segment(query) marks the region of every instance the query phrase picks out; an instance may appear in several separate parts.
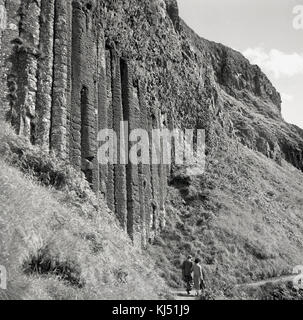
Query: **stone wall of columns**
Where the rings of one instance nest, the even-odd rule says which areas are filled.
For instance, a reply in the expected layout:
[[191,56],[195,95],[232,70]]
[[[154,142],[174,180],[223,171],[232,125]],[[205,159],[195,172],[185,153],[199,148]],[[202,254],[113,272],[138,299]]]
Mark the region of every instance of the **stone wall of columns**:
[[128,127],[123,129],[124,137],[133,129],[142,128],[150,131],[160,126],[160,113],[152,115],[149,107],[145,101],[145,85],[138,79],[133,71],[132,64],[104,35],[101,22],[98,18],[98,10],[102,10],[102,1],[42,0],[0,0],[1,46],[0,66],[1,70],[0,96],[1,102],[0,117],[10,122],[18,134],[25,136],[34,144],[55,154],[62,159],[68,161],[77,169],[82,171],[96,193],[103,194],[109,207],[116,214],[117,219],[136,245],[145,247],[149,241],[151,243],[165,221],[165,202],[167,179],[167,168],[163,165],[99,164],[97,155],[98,149],[97,135],[101,129],[113,129],[121,137],[121,121],[128,121]]

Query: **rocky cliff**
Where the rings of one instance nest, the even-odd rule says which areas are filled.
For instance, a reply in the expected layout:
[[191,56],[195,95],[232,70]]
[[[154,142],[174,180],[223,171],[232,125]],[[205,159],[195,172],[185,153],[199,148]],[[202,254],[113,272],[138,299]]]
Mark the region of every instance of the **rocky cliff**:
[[213,43],[199,37],[180,19],[176,0],[9,0],[0,0],[1,34],[1,74],[0,95],[1,103],[0,116],[9,120],[17,132],[42,148],[53,152],[83,172],[94,190],[103,194],[110,209],[115,212],[122,226],[129,234],[135,243],[141,243],[145,246],[165,224],[165,203],[167,183],[171,168],[165,166],[99,165],[97,159],[97,134],[100,129],[108,128],[120,133],[120,121],[129,121],[129,129],[142,128],[149,130],[153,128],[175,127],[206,129],[207,154],[211,153],[220,136],[224,134],[280,163],[283,158],[299,169],[303,170],[303,130],[284,122],[281,115],[281,97],[258,66],[253,66],[239,53],[220,44]]

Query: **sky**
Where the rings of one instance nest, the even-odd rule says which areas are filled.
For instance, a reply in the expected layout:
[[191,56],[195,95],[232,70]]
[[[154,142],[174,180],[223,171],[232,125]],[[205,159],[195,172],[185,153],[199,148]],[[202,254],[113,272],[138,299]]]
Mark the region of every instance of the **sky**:
[[[282,114],[285,120],[303,128],[303,19],[299,19],[303,10],[303,0],[178,0],[180,15],[185,22],[197,33],[204,38],[227,45],[241,52],[254,64],[258,64],[282,95]],[[301,28],[295,26],[293,22],[302,23]]]

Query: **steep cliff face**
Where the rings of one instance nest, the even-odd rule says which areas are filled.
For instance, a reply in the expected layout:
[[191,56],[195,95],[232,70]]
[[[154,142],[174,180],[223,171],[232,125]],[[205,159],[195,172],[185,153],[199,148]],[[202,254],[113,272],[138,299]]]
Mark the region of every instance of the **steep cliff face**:
[[223,46],[200,38],[179,18],[177,0],[131,0],[127,1],[91,0],[14,0],[6,1],[0,0],[1,29],[1,117],[9,120],[18,132],[43,149],[51,150],[83,172],[94,190],[103,193],[111,210],[115,212],[122,226],[136,243],[141,243],[145,246],[165,224],[165,203],[167,183],[170,168],[163,165],[146,166],[118,165],[99,165],[97,159],[97,134],[99,130],[106,128],[121,132],[120,121],[129,121],[129,130],[140,128],[150,130],[154,128],[174,127],[206,129],[207,154],[211,153],[223,133],[249,147],[280,163],[283,158],[298,168],[303,170],[303,131],[284,122],[281,116],[281,98],[270,82],[257,66],[252,66],[241,54]]
[[[149,130],[160,125],[160,112],[156,107],[152,117],[146,101],[145,84],[134,69],[135,63],[115,40],[115,35],[124,30],[116,25],[115,10],[118,14],[119,3],[98,1],[67,1],[63,0],[41,1],[27,1],[11,1],[1,3],[1,65],[3,72],[1,83],[1,116],[11,122],[17,133],[25,136],[34,144],[53,152],[62,159],[72,163],[74,167],[83,172],[94,190],[103,194],[110,209],[115,212],[121,225],[129,234],[135,244],[146,246],[165,223],[165,210],[164,206],[167,175],[165,166],[157,165],[150,167],[146,165],[137,166],[120,164],[123,155],[118,153],[118,164],[100,165],[97,158],[97,133],[103,129],[113,129],[118,135],[118,146],[126,128],[121,127],[121,121],[128,121],[130,131],[137,128]],[[106,35],[106,27],[108,32],[114,32],[113,36]],[[176,14],[172,7],[172,15]],[[124,38],[125,47],[127,43]]]

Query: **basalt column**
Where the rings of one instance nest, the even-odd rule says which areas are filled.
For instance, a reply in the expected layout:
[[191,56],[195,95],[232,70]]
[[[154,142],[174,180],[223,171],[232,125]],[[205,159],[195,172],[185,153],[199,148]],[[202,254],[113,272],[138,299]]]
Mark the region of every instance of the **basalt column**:
[[52,99],[51,126],[50,147],[60,158],[65,159],[67,154],[67,93],[68,71],[68,46],[69,42],[68,37],[68,25],[67,23],[69,11],[70,1],[64,0],[56,0],[55,5],[54,43],[54,59],[53,78]]
[[[5,72],[5,57],[3,54],[3,48],[4,48],[6,44],[2,44],[2,37],[7,28],[8,16],[7,11],[4,0],[0,0],[0,89],[0,102],[2,107],[0,109],[0,118],[1,120],[5,119],[5,116],[4,105],[2,106],[6,99],[4,99],[5,97],[8,93],[6,85]],[[9,109],[9,106],[6,102],[6,113]]]
[[[165,203],[167,183],[167,172],[169,165],[166,163],[164,163],[165,158],[164,155],[164,150],[165,146],[164,143],[165,139],[164,136],[156,143],[154,142],[156,147],[157,161],[157,165],[154,164],[152,167],[152,183],[154,199],[156,203],[156,216],[155,231],[157,235],[157,232],[165,227]],[[162,133],[166,128],[165,123],[163,123],[163,115],[159,109],[153,113],[152,118],[152,125],[154,129],[160,129]],[[172,140],[166,141],[171,144]]]
[[[126,168],[127,178],[127,230],[129,235],[136,247],[141,246],[141,238],[142,230],[141,226],[142,222],[142,210],[140,188],[140,182],[141,184],[138,168],[138,164],[133,161],[132,156]],[[132,73],[127,60],[121,58],[121,74],[123,106],[124,119],[128,124],[128,136],[132,131],[140,128],[140,111],[137,88],[133,87]],[[136,147],[137,140],[134,142],[129,142],[129,149],[131,150]]]
[[41,2],[41,16],[40,37],[40,44],[39,49],[41,53],[41,57],[39,58],[38,69],[38,79],[37,90],[36,111],[37,121],[36,134],[36,143],[42,147],[45,151],[49,149],[51,121],[52,96],[53,76],[53,61],[54,53],[53,55],[54,39],[54,24],[55,4],[55,0],[50,0]]
[[[153,241],[156,235],[159,230],[160,204],[160,192],[159,187],[161,182],[159,178],[159,164],[155,163],[154,157],[152,155],[152,163],[150,167],[151,169],[151,179],[152,199],[151,206],[152,214],[150,236],[151,241]],[[150,110],[149,121],[148,125],[149,127],[149,132],[151,132],[155,129],[159,129],[160,127],[159,116],[158,112]],[[153,141],[151,134],[150,136],[150,154],[153,155],[155,151],[154,149],[156,146]],[[161,155],[158,149],[157,156],[160,160]]]
[[85,175],[88,182],[92,185],[93,183],[93,167],[92,162],[94,158],[94,154],[91,151],[90,125],[91,121],[89,109],[89,90],[87,86],[83,86],[81,90],[81,155],[82,161],[81,168]]
[[[140,154],[141,158],[138,165],[139,181],[140,216],[141,242],[142,246],[145,247],[147,246],[147,242],[148,236],[147,231],[149,227],[149,210],[146,205],[145,201],[148,194],[149,189],[150,175],[146,169],[148,165],[142,158],[143,154]],[[146,120],[148,119],[143,119],[146,113],[144,109],[145,105],[141,104],[142,100],[139,97],[139,88],[138,84],[134,89],[134,99],[135,105],[137,109],[138,115],[138,127],[142,129],[142,132],[146,132],[147,136],[146,138],[148,141],[148,126]],[[151,194],[148,195],[151,196]]]
[[127,230],[127,203],[126,180],[126,168],[125,164],[126,162],[126,155],[125,150],[128,146],[126,144],[128,140],[125,136],[125,132],[123,124],[123,110],[122,103],[121,80],[120,63],[120,59],[114,49],[111,50],[112,82],[112,87],[113,125],[113,129],[117,136],[117,164],[114,165],[115,203],[115,212],[120,223],[123,229]]
[[82,170],[94,191],[98,192],[99,179],[97,157],[97,131],[98,107],[97,84],[98,77],[97,74],[97,56],[96,31],[94,27],[92,11],[95,8],[89,7],[82,7],[81,2],[73,2],[72,64],[72,86],[71,127],[70,153],[72,162],[75,167]]
[[[98,35],[97,50],[98,50],[97,55],[97,64],[98,68],[97,73],[98,71],[97,79],[98,79],[97,83],[98,101],[98,132],[108,128],[107,93],[106,57],[105,46],[105,41],[103,32],[98,31]],[[107,200],[107,192],[108,170],[108,164],[102,163],[102,159],[100,159],[99,170],[100,191],[104,196]],[[103,137],[99,137],[97,132],[97,137],[98,141]],[[108,83],[111,84],[111,79]],[[102,143],[102,141],[99,142]]]
[[[169,164],[167,163],[163,163],[164,159],[163,157],[165,145],[161,145],[161,159],[160,161],[161,163],[158,168],[159,178],[160,183],[159,188],[159,225],[160,229],[164,229],[165,227],[166,221],[166,217],[165,202],[167,190],[167,173],[169,170]],[[167,129],[166,124],[165,117],[162,113],[160,116],[160,128],[161,130],[165,130]],[[169,143],[171,144],[172,140],[170,139]]]
[[[147,241],[152,243],[152,233],[151,231],[153,227],[152,193],[151,184],[151,168],[149,164],[144,163],[139,166],[139,171],[141,178],[140,189],[142,193],[142,212],[144,212],[143,217],[142,226],[143,230],[142,237],[142,242],[143,246],[147,246]],[[148,132],[149,126],[148,113],[147,107],[145,101],[145,93],[144,86],[140,83],[138,83],[139,90],[138,91],[139,95],[140,115],[140,127],[145,130],[146,130],[150,136],[152,132]]]
[[85,30],[86,26],[86,20],[85,15],[81,8],[80,4],[74,1],[73,2],[72,29],[72,91],[71,106],[70,115],[71,119],[70,124],[70,160],[73,166],[79,170],[81,170],[81,92],[82,88],[81,81],[81,72],[82,54],[81,39],[83,30]]
[[12,71],[8,78],[8,85],[10,86],[14,83],[16,87],[15,98],[15,102],[12,106],[12,123],[18,133],[22,134],[33,142],[35,137],[36,111],[37,76],[39,51],[38,51],[40,31],[40,13],[41,1],[32,1],[28,0],[22,2],[18,12],[20,16],[19,27],[19,38],[14,39],[14,52],[11,57],[12,65]]
[[67,155],[67,159],[70,159],[70,155],[71,145],[70,147],[71,138],[70,140],[71,134],[71,109],[72,79],[72,29],[73,15],[73,11],[72,0],[68,0],[69,3],[67,7],[67,22],[66,20],[67,25],[66,30],[67,28],[67,73],[66,96],[66,100],[67,104],[66,106],[67,120],[66,118],[67,124],[67,136],[66,143]]
[[[110,50],[106,50],[105,54],[106,62],[106,103],[105,108],[107,116],[107,127],[109,130],[113,130],[113,101],[112,78],[112,73],[111,54]],[[114,167],[113,163],[109,163],[107,167],[106,194],[107,205],[111,211],[115,212],[115,192],[114,171]],[[100,114],[99,116],[101,116],[101,112]]]
[[17,74],[12,72],[12,54],[14,45],[10,42],[19,37],[19,29],[20,17],[17,13],[21,4],[21,0],[14,0],[8,1],[0,0],[0,49],[0,101],[1,105],[0,112],[0,119],[6,119],[11,116],[11,111],[15,111],[17,99]]

